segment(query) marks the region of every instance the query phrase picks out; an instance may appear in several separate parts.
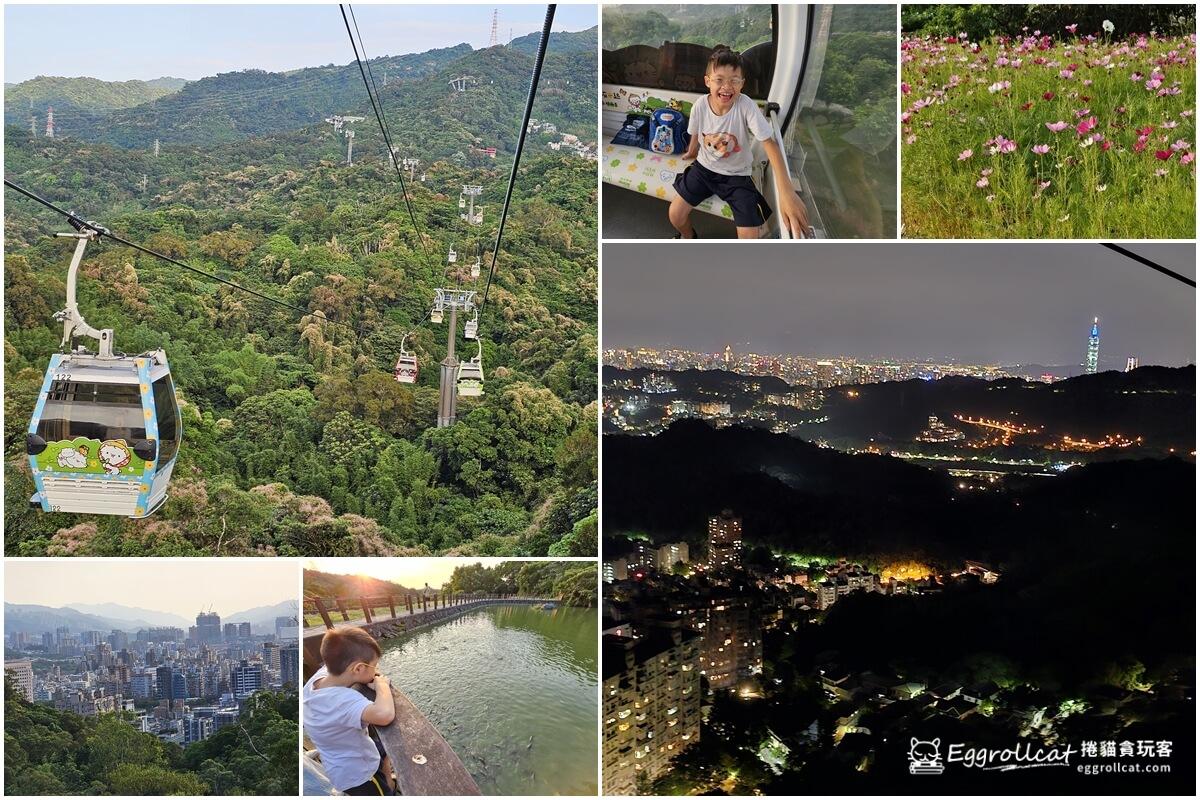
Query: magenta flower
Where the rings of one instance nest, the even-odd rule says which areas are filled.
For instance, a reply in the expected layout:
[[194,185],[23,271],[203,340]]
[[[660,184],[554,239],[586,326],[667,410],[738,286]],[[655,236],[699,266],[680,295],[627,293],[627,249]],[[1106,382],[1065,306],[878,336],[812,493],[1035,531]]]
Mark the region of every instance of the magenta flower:
[[960,153],[958,157],[958,161],[964,161],[972,157],[973,153],[972,149],[965,149]]
[[1170,159],[1173,153],[1169,150],[1159,150],[1155,152],[1156,159],[1165,161]]
[[1073,71],[1068,69],[1064,69],[1059,71],[1059,78],[1070,80],[1073,76]]
[[1045,123],[1046,127],[1053,133],[1059,133],[1069,127],[1069,123],[1058,121],[1053,123]]
[[1065,28],[1070,34],[1075,34],[1078,26],[1077,24],[1066,25]]
[[1032,152],[1038,155],[1043,155],[1049,152],[1050,146],[1042,143],[1038,145],[1034,145],[1031,149]]
[[911,91],[911,88],[908,83],[902,81],[901,88],[902,94],[908,95]]

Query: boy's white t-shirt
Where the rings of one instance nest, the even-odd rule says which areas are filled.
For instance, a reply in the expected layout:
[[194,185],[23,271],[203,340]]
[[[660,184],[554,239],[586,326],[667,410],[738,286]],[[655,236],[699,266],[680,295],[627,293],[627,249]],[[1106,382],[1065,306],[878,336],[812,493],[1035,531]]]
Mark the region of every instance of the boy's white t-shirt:
[[323,666],[304,684],[302,696],[304,732],[320,752],[322,766],[331,783],[340,791],[352,788],[369,780],[380,767],[379,751],[367,732],[367,726],[362,720],[362,712],[373,703],[352,688],[337,686],[313,687],[317,681],[328,676],[327,668]]
[[707,94],[699,97],[693,104],[688,126],[688,134],[699,139],[698,162],[708,169],[724,175],[751,175],[753,163],[750,136],[762,141],[771,138],[771,128],[765,116],[754,101],[744,94],[739,94],[731,109],[723,115],[713,113]]

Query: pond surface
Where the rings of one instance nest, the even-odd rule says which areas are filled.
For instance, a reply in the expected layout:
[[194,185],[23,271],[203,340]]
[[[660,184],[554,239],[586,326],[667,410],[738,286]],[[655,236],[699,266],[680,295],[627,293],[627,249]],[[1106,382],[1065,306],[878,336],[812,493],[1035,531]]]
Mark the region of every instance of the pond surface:
[[562,608],[547,611],[535,607],[514,605],[488,607],[384,643],[380,670],[423,712],[450,744],[485,794],[526,795],[597,794],[597,618],[595,609]]

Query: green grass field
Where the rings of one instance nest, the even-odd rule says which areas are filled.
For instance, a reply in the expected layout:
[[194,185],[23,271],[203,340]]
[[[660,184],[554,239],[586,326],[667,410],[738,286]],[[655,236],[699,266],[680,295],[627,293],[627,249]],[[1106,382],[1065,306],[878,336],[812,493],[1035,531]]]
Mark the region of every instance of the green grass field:
[[1195,36],[1164,38],[1134,37],[1118,41],[1075,37],[1064,31],[1065,41],[1045,35],[974,43],[962,38],[905,38],[902,43],[902,224],[905,238],[1193,238],[1195,234]]

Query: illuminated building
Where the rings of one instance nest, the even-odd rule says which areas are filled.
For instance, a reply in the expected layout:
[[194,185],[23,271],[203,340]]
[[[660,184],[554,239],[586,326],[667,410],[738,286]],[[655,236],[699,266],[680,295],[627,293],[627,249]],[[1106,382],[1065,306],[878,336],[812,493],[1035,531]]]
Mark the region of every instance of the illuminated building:
[[928,427],[916,437],[916,441],[936,443],[943,443],[959,441],[965,438],[965,434],[960,430],[947,426],[939,420],[938,416],[930,415],[928,419]]
[[731,348],[728,344],[724,349],[723,358],[724,362],[724,366],[727,371],[731,368],[732,357],[732,353]]
[[1097,316],[1094,321],[1089,335],[1085,368],[1085,374],[1095,374],[1098,369],[1098,362],[1100,342],[1100,336]]
[[707,608],[702,607],[695,613],[694,620],[703,635],[700,664],[712,690],[733,689],[740,678],[762,673],[762,652],[761,629],[757,613],[752,609],[748,600],[742,598],[712,597]]
[[1139,367],[1139,358],[1136,356],[1131,356],[1127,358],[1125,372],[1131,372]]
[[657,625],[644,630],[637,638],[607,635],[603,639],[603,794],[608,795],[633,795],[669,770],[670,760],[699,739],[701,716],[699,665],[699,635],[678,625]]
[[742,520],[733,516],[732,510],[725,510],[718,516],[710,517],[708,525],[708,558],[706,564],[708,571],[715,571],[727,568],[736,568],[741,566],[742,550]]

